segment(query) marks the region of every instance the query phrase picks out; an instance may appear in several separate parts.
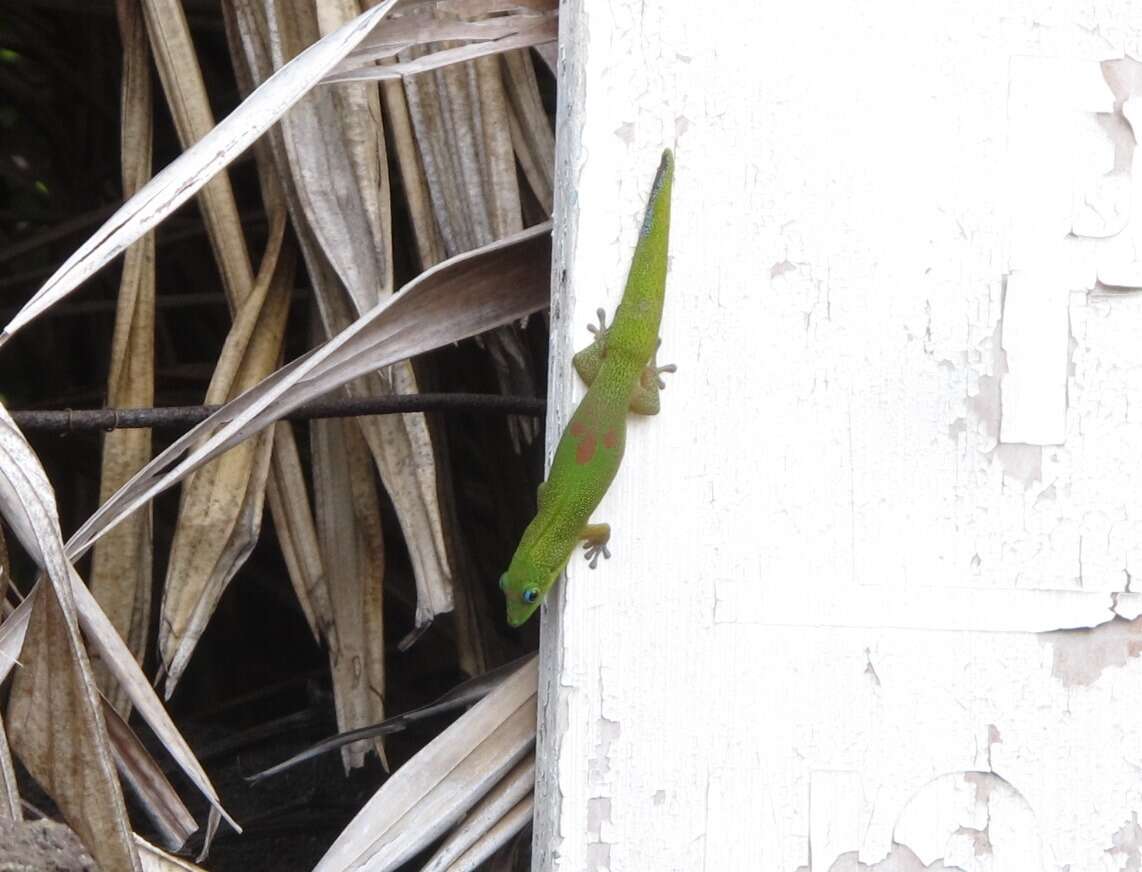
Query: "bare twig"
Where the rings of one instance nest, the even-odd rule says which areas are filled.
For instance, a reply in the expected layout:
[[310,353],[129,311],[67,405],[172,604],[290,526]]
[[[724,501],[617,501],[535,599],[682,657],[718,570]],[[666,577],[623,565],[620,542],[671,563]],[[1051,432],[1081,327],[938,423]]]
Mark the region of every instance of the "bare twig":
[[[425,393],[367,398],[327,398],[303,405],[286,417],[291,420],[306,420],[318,418],[352,417],[377,414],[395,414],[418,411],[457,411],[505,415],[515,414],[543,417],[547,401],[536,398],[466,393]],[[10,411],[11,416],[22,430],[37,430],[63,433],[87,431],[153,427],[185,428],[203,421],[220,407],[211,405],[123,409],[42,410]]]

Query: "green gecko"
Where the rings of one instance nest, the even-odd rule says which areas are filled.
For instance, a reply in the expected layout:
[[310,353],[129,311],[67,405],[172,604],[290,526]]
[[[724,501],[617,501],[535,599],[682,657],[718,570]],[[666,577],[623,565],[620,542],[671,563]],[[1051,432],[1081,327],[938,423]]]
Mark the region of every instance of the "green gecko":
[[574,356],[573,365],[588,389],[559,440],[547,480],[539,486],[537,513],[526,529],[506,572],[500,578],[499,586],[506,596],[508,624],[518,628],[535,612],[581,540],[592,569],[601,555],[609,559],[610,526],[589,521],[618,471],[624,451],[627,412],[650,416],[659,413],[659,391],[665,387],[660,373],[676,371],[674,366],[657,366],[658,334],[664,302],[674,158],[669,148],[664,152],[654,181],[622,299],[608,328],[602,308],[597,313],[599,324],[588,328],[595,338],[588,347]]

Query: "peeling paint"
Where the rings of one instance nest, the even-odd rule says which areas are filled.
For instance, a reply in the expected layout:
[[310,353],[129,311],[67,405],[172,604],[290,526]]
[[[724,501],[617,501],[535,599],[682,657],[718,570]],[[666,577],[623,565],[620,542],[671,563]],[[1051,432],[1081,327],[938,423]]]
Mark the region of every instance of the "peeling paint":
[[1021,443],[998,443],[991,455],[1000,462],[1006,476],[1021,482],[1027,490],[1037,482],[1042,482],[1043,450],[1041,446]]
[[605,828],[609,827],[611,823],[612,801],[607,797],[595,797],[588,800],[588,829],[587,858],[589,870],[608,870],[611,865],[611,845],[605,840]]
[[1002,743],[1001,735],[995,724],[988,724],[987,733],[987,765],[989,770],[993,769],[992,752],[993,746]]
[[953,838],[963,838],[970,842],[972,851],[977,858],[989,857],[993,854],[989,830],[986,826],[982,829],[970,827],[959,827],[953,834]]
[[1107,668],[1125,666],[1128,662],[1142,653],[1142,618],[1127,620],[1117,617],[1096,627],[1053,631],[1040,634],[1041,640],[1053,646],[1052,675],[1068,687],[1087,686],[1093,685]]
[[1112,847],[1106,850],[1107,854],[1116,859],[1117,864],[1115,868],[1121,872],[1140,872],[1142,868],[1142,829],[1139,825],[1137,813],[1132,813],[1132,819],[1111,836]]
[[997,439],[1000,426],[1000,398],[999,379],[998,375],[981,375],[978,379],[978,388],[977,393],[966,398],[965,405],[971,417],[983,425],[984,434],[990,439]]
[[[587,836],[585,849],[588,872],[607,872],[611,867],[611,848],[612,802],[609,795],[611,775],[611,746],[622,735],[621,722],[608,718],[601,710],[595,721],[597,740],[587,763],[587,782],[589,789],[586,826]],[[601,707],[605,712],[608,698],[604,681],[605,670],[600,669],[597,675],[597,696]]]
[[621,736],[621,725],[617,722],[601,716],[598,721],[598,740],[594,752],[588,762],[589,777],[592,783],[598,783],[605,779],[610,770],[610,745]]
[[1055,870],[1034,811],[1023,794],[1002,776],[990,771],[966,770],[938,776],[914,794],[901,812],[893,829],[893,843],[908,846],[922,862],[933,863],[938,861],[973,872],[990,869]]
[[991,334],[982,339],[973,350],[973,357],[978,354],[978,361],[986,371],[977,377],[975,393],[969,393],[963,401],[968,418],[974,422],[974,429],[980,429],[987,442],[998,441],[1001,424],[1001,401],[1000,388],[1001,380],[1008,372],[1007,357],[1002,345],[1002,317],[998,317]]
[[1135,153],[1137,140],[1136,113],[1142,89],[1142,64],[1130,58],[1121,58],[1101,63],[1102,75],[1113,97],[1113,112],[1098,115],[1101,134],[1113,155],[1111,164],[1102,175],[1092,181],[1084,195],[1087,211],[1093,213],[1093,229],[1077,225],[1074,233],[1099,239],[1099,255],[1097,273],[1097,290],[1122,289],[1136,290],[1142,287],[1142,264],[1138,257],[1138,244],[1142,235],[1142,224],[1136,218],[1139,195],[1142,191],[1142,178],[1137,178]]
[[[867,865],[858,861],[858,852],[848,852],[839,856],[829,868],[828,872],[964,872],[960,866],[945,866],[941,859],[927,866],[906,846],[894,844],[890,853],[882,860],[872,865]],[[797,871],[810,872],[806,866]]]

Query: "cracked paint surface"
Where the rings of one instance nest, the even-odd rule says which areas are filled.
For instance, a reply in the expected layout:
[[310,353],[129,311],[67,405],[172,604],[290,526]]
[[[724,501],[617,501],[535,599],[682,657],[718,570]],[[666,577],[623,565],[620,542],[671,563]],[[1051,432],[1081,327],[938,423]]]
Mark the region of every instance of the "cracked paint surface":
[[1141,867],[1137,815],[1142,813],[1142,658],[1135,638],[1142,605],[1142,285],[1142,174],[1136,132],[1142,113],[1142,27],[1127,0],[1071,5],[1026,0],[968,11],[962,3],[838,5],[823,17],[801,4],[737,4],[731,27],[677,5],[614,1],[603,15],[566,3],[561,22],[568,51],[561,73],[561,189],[555,251],[565,283],[553,305],[553,423],[578,394],[567,362],[595,308],[618,298],[645,194],[644,173],[664,143],[675,147],[678,161],[663,350],[681,366],[654,421],[632,420],[627,460],[598,515],[613,526],[615,558],[591,574],[574,562],[546,608],[535,872],[764,869],[782,872],[1109,871]]

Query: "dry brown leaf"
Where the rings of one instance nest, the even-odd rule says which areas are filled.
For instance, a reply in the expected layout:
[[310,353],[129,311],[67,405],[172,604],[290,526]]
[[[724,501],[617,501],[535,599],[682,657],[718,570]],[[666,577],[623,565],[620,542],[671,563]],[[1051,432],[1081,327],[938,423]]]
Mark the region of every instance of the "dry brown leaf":
[[8,743],[3,717],[0,717],[0,818],[19,821],[23,819],[16,777]]
[[325,84],[387,80],[407,77],[489,56],[551,42],[558,37],[558,24],[555,16],[524,16],[517,30],[495,39],[441,49],[393,64],[373,67],[371,62],[392,57],[420,43],[379,47],[363,54],[361,59],[371,65],[359,66],[351,57],[346,63],[329,73],[323,80]]
[[135,834],[134,837],[142,863],[143,872],[207,872],[203,868],[180,857],[170,855]]
[[[510,232],[520,224],[519,193],[509,132],[510,124],[499,65],[488,62],[453,66],[404,79],[407,102],[435,218],[450,256],[494,240],[502,228]],[[537,390],[528,358],[514,330],[505,328],[485,339],[502,393],[513,395],[536,396]],[[510,432],[517,450],[531,441],[538,432],[540,422],[516,416],[509,419]],[[509,161],[513,171],[506,173],[503,168]]]
[[136,193],[50,277],[0,333],[0,345],[23,326],[62,299],[141,236],[171,214],[268,129],[378,24],[398,0],[386,0],[315,44],[269,78],[244,100],[241,105]]
[[[332,266],[341,282],[315,281],[315,295],[327,335],[335,335],[391,292],[390,223],[387,204],[380,197],[388,190],[387,161],[378,122],[380,112],[375,89],[355,88],[313,91],[280,124],[283,163],[279,169],[291,178],[295,202],[294,223],[308,229],[324,261]],[[421,628],[452,607],[452,575],[444,542],[435,471],[436,459],[424,414],[414,413],[408,415],[364,418],[359,423],[397,514],[411,557],[418,595],[416,625]],[[371,375],[350,385],[350,393],[359,397],[418,392],[411,365],[401,362],[387,376]],[[312,37],[300,11],[270,30],[277,57],[288,57]],[[337,23],[338,7],[323,7],[330,19],[327,26]]]
[[338,643],[329,593],[314,520],[304,479],[301,474],[300,460],[292,428],[288,422],[278,422],[274,427],[274,451],[272,457],[272,472],[267,484],[267,497],[270,505],[279,542],[297,598],[316,641],[325,643],[334,650]]
[[[533,820],[534,796],[530,793],[510,809],[478,840],[451,865],[447,868],[447,872],[474,872],[490,859],[495,852],[507,844]],[[512,868],[511,862],[505,862],[504,868]]]
[[342,62],[341,69],[347,69],[363,66],[367,63],[392,57],[396,50],[432,43],[457,40],[488,41],[511,35],[538,24],[545,18],[557,14],[557,3],[550,2],[542,9],[524,7],[517,4],[509,7],[499,4],[499,8],[491,8],[493,4],[471,4],[471,8],[462,10],[454,8],[454,4],[434,3],[428,6],[405,3],[396,10],[381,32],[376,32],[369,37]]
[[[273,435],[272,427],[190,476],[184,486],[163,594],[159,639],[160,658],[167,673],[164,692],[170,697],[225,588],[253,548],[259,531]],[[261,270],[249,295],[243,300],[223,348],[207,394],[206,403],[219,403],[234,397],[272,372],[280,356],[296,262],[293,246],[285,242],[286,214],[283,206],[271,215],[269,236]]]
[[[122,267],[108,380],[107,406],[143,408],[154,404],[154,335],[155,247],[153,234],[147,234],[127,249]],[[151,605],[152,569],[152,521],[149,507],[126,521],[94,550],[89,583],[94,595],[140,664],[145,656]],[[151,177],[152,127],[152,89],[146,28],[138,0],[125,0],[117,5],[123,50],[121,133],[120,145],[124,192],[129,196],[139,190]],[[117,429],[104,435],[100,483],[100,502],[110,496],[151,458],[151,433],[150,429]],[[129,709],[128,697],[97,658],[92,661],[100,687],[118,712],[126,715]]]
[[8,707],[8,738],[15,754],[50,796],[97,860],[112,869],[138,869],[138,859],[129,838],[129,825],[100,709],[101,705],[79,629],[70,578],[73,569],[65,555],[52,488],[40,463],[5,410],[0,406],[0,511],[34,562],[47,576],[49,583],[38,588],[5,623],[24,607],[27,621]]
[[31,615],[8,705],[9,737],[13,750],[32,776],[48,794],[99,865],[104,869],[142,870],[132,839],[126,809],[112,758],[95,685],[74,617],[68,618],[55,585],[41,585],[35,594]]
[[[65,592],[59,600],[67,616],[74,622],[76,614],[89,642],[121,684],[126,687],[131,701],[190,779],[235,829],[241,830],[222,809],[216,791],[158,700],[133,656],[70,563],[60,533],[52,489],[35,455],[5,410],[0,405],[0,510],[30,556],[47,574],[48,584],[37,583],[33,591],[0,625],[0,683],[17,664],[16,658],[25,642],[39,591],[49,586]],[[88,669],[85,656],[79,663],[83,670]]]
[[[359,195],[361,211],[355,214],[344,213],[338,226],[352,235],[370,240],[372,244],[367,256],[376,274],[373,280],[362,285],[345,284],[355,302],[356,314],[362,314],[393,291],[391,194],[388,173],[387,147],[380,122],[381,116],[380,99],[377,87],[367,84],[315,90],[314,96],[330,95],[339,124],[332,132],[341,136]],[[320,32],[325,35],[361,13],[358,0],[337,0],[316,5]],[[326,246],[326,255],[337,265]],[[322,227],[319,233],[331,229]]]
[[524,827],[531,818],[535,780],[535,757],[533,752],[520,761],[470,812],[434,853],[420,872],[450,872],[457,869],[474,869]]
[[[70,573],[70,583],[81,625],[89,642],[120,683],[126,687],[131,703],[148,724],[189,779],[237,832],[242,830],[222,808],[220,801],[206,774],[166,712],[143,672],[77,573],[72,569]],[[17,664],[17,656],[24,641],[35,597],[30,596],[0,624],[0,683]],[[38,582],[32,594],[41,587]]]
[[[268,136],[289,201],[295,227],[327,329],[348,324],[357,314],[357,304],[378,291],[368,286],[388,275],[387,260],[377,258],[376,246],[353,241],[375,235],[359,187],[350,189],[338,200],[345,207],[349,220],[342,219],[339,207],[326,198],[327,178],[351,179],[355,172],[342,136],[334,135],[340,123],[328,100],[311,100],[290,115],[298,142],[287,150],[284,124]],[[420,456],[430,456],[430,441],[421,415],[366,420],[366,437],[393,500],[408,541],[420,592],[418,618],[422,624],[451,607],[450,582],[434,504],[436,492],[433,468],[417,461]],[[277,13],[275,5],[266,8],[273,21],[263,21],[255,10],[244,6],[236,8],[230,29],[241,39],[242,56],[254,71],[253,78],[265,77],[272,69],[271,54],[278,63],[312,39],[313,21],[305,14]],[[345,279],[360,284],[349,302],[324,251],[336,253]],[[381,388],[374,377],[362,391],[375,394]],[[316,154],[324,155],[316,172],[307,170]],[[308,215],[317,211],[328,216],[328,220],[309,220]],[[327,228],[320,243],[315,228]],[[357,229],[348,235],[339,229],[349,226]],[[307,110],[311,119],[315,112],[319,121],[307,123]],[[318,181],[306,183],[306,173]],[[310,189],[304,198],[298,187]]]
[[483,698],[534,655],[530,654],[517,659],[463,682],[433,701],[378,723],[335,735],[315,744],[282,762],[246,778],[249,784],[253,784],[357,740],[388,735],[402,731],[412,724],[460,708],[466,708]]
[[[184,148],[189,148],[215,128],[215,121],[183,8],[179,0],[142,0],[156,65],[179,138]],[[241,221],[228,176],[225,172],[219,172],[201,187],[199,204],[232,311],[237,311],[251,290],[254,278]]]
[[378,368],[510,322],[547,306],[550,262],[550,223],[544,222],[517,235],[450,260],[426,271],[330,341],[282,368],[179,438],[93,514],[68,541],[69,555],[76,559],[103,533],[136,508],[205,463],[287,414],[309,399],[320,396]]
[[7,547],[6,539],[1,528],[0,530],[0,619],[6,615],[3,609],[7,607],[6,599],[7,591],[11,576],[11,570]]
[[[405,97],[420,161],[407,161],[410,173],[422,165],[435,221],[447,252],[454,253],[485,244],[503,234],[514,232],[522,223],[520,195],[510,132],[512,114],[504,87],[503,74],[496,58],[488,57],[469,63],[454,65],[404,79]],[[537,395],[530,359],[514,327],[507,327],[483,338],[502,392],[512,395]],[[473,674],[485,670],[487,661],[481,629],[489,624],[481,618],[482,599],[468,595],[471,583],[462,575],[454,590],[458,647],[462,667]],[[520,417],[509,418],[509,432],[518,451],[539,433],[539,421]],[[421,53],[419,49],[401,55],[411,63]]]
[[[336,635],[314,523],[296,444],[290,427],[284,423],[276,427],[266,494],[290,580],[315,637],[336,646]],[[265,7],[261,4],[223,4],[223,14],[235,72],[244,96],[254,92],[258,83],[270,77],[275,70],[269,53]],[[280,129],[275,126],[268,135],[255,144],[256,164],[268,210],[289,203],[289,185],[275,167],[274,152],[280,150]],[[303,228],[294,227],[308,262],[311,245]]]
[[443,240],[437,227],[432,211],[429,191],[414,138],[411,120],[403,85],[396,81],[384,81],[381,86],[389,125],[390,145],[395,151],[413,231],[420,267],[425,269],[444,260],[446,256]]
[[368,868],[372,872],[391,871],[433,842],[496,785],[534,747],[536,723],[537,658],[531,659],[391,776],[344,830],[319,863],[313,872],[346,872]]
[[552,214],[554,198],[554,134],[547,114],[543,107],[533,65],[525,50],[504,53],[500,58],[506,73],[506,88],[512,102],[509,117],[514,150],[524,174],[536,198],[548,215]]
[[558,0],[406,0],[402,5],[402,9],[407,12],[448,14],[459,17],[468,18],[524,11],[541,12],[555,11],[558,7]]
[[109,702],[104,699],[103,712],[109,738],[119,772],[131,789],[135,798],[161,834],[168,848],[179,849],[189,836],[199,828],[197,823],[163,773],[161,768]]
[[[384,546],[381,537],[380,505],[368,450],[354,419],[327,419],[310,422],[314,464],[314,486],[318,533],[327,569],[327,581],[338,633],[338,646],[329,650],[338,730],[343,731],[358,728],[383,719],[384,690],[382,584],[384,573]],[[372,748],[383,758],[383,745],[379,739],[346,744],[341,751],[345,771],[363,765],[366,753]]]

